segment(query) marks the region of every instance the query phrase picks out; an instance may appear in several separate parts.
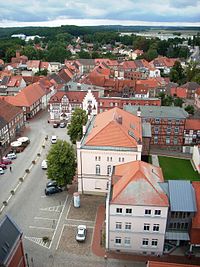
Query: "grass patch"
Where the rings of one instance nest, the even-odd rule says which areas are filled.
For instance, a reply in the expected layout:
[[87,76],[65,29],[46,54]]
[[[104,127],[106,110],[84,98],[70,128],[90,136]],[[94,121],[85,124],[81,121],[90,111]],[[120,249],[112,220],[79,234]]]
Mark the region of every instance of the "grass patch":
[[196,170],[195,172],[191,164],[190,160],[184,159],[180,159],[176,158],[159,156],[159,162],[160,166],[162,169],[165,180],[176,180],[174,179],[181,180],[186,180],[195,181],[200,180],[200,176]]

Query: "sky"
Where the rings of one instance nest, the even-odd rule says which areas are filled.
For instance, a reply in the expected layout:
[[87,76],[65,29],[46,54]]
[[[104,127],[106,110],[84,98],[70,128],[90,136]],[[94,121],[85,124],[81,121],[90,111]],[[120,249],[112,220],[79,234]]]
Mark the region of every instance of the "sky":
[[91,25],[127,25],[168,26],[200,26],[200,0],[119,0],[56,0],[8,0],[4,1],[0,1],[0,27],[27,26],[49,26],[72,25],[84,26]]

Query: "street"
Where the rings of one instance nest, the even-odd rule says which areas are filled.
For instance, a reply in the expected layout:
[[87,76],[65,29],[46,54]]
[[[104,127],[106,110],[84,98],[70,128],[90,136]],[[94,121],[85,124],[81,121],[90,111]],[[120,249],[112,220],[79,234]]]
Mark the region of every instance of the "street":
[[[72,201],[72,196],[66,191],[50,196],[44,195],[44,189],[47,182],[46,171],[41,168],[41,161],[46,158],[46,155],[51,145],[50,139],[51,135],[57,135],[58,138],[69,141],[66,128],[53,128],[53,126],[47,123],[47,113],[43,112],[26,124],[25,136],[29,137],[31,142],[25,150],[19,154],[17,159],[13,161],[12,172],[7,169],[6,173],[0,177],[0,203],[9,198],[10,192],[19,182],[19,178],[25,174],[25,170],[29,168],[31,173],[26,174],[24,181],[20,183],[19,187],[6,206],[0,215],[0,219],[6,213],[10,215],[21,229],[23,233],[23,237],[24,247],[29,267],[62,266],[134,266],[142,267],[146,265],[143,263],[124,262],[118,260],[101,258],[96,256],[90,251],[92,241],[96,210],[94,209],[92,214],[87,215],[87,209],[93,210],[85,205],[85,210],[81,215],[79,210],[73,208]],[[78,244],[75,240],[75,232],[77,225],[86,221],[89,229],[88,241],[84,244]],[[62,236],[66,231],[67,239]],[[45,138],[46,134],[49,138],[46,142]],[[33,160],[37,160],[35,164],[31,164]],[[48,242],[44,242],[44,237],[48,239]],[[92,202],[91,206],[95,207]],[[40,156],[36,155],[40,152]],[[43,149],[42,145],[46,146]]]

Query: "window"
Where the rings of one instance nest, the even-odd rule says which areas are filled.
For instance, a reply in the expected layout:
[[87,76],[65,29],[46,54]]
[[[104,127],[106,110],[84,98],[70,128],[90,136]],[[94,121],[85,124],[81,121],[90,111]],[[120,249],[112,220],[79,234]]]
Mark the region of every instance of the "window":
[[145,238],[143,238],[142,243],[143,246],[148,246],[149,239]]
[[98,161],[102,160],[101,159],[100,155],[98,158]]
[[159,216],[161,215],[161,210],[155,210],[154,215]]
[[121,214],[122,214],[122,208],[116,208],[116,213]]
[[154,144],[157,144],[158,142],[158,136],[154,136]]
[[178,135],[179,129],[179,127],[175,127],[174,131],[176,135],[177,133]]
[[168,135],[166,138],[166,144],[170,144],[170,137]]
[[109,157],[107,157],[107,161],[109,161]]
[[107,168],[107,175],[110,175],[111,173],[111,165],[108,165]]
[[153,226],[153,230],[154,232],[158,232],[159,230],[159,224],[154,224]]
[[121,237],[116,237],[115,240],[115,244],[120,245],[121,243]]
[[110,161],[112,162],[112,157],[110,157]]
[[99,160],[98,159],[96,155],[95,157],[95,161]]
[[158,134],[159,130],[159,127],[154,127],[154,133],[157,134]]
[[131,230],[131,223],[127,222],[125,224],[125,230]]
[[121,157],[119,157],[119,162],[121,162]]
[[132,209],[130,208],[126,208],[126,214],[132,214]]
[[122,158],[122,162],[124,162],[124,158]]
[[158,240],[156,239],[152,239],[152,243],[150,244],[154,247],[157,247],[158,243]]
[[174,137],[174,144],[177,144],[178,142],[178,138],[176,137]]
[[100,165],[96,165],[96,175],[100,175]]
[[167,131],[167,134],[169,134],[171,133],[171,127],[168,126],[167,129],[166,133]]
[[129,237],[125,237],[124,240],[124,245],[126,246],[130,246],[131,242],[131,239]]
[[180,120],[178,119],[176,119],[176,124],[179,124],[180,122]]
[[151,215],[151,210],[147,209],[145,211],[145,215]]
[[116,222],[116,230],[121,230],[122,228],[122,222]]
[[158,118],[156,118],[155,121],[155,123],[158,123],[156,124],[160,123],[160,119]]
[[145,223],[144,226],[144,231],[149,231],[150,229],[150,224]]

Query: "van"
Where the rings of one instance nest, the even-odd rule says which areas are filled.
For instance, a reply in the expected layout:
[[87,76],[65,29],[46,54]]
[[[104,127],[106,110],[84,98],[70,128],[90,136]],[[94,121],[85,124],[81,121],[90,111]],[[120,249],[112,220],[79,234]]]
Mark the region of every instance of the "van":
[[47,160],[43,159],[45,160],[43,160],[41,165],[42,169],[46,170],[47,168]]
[[51,139],[51,143],[54,144],[57,142],[57,136],[52,136]]

